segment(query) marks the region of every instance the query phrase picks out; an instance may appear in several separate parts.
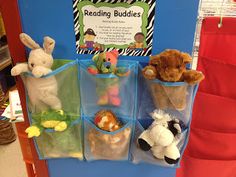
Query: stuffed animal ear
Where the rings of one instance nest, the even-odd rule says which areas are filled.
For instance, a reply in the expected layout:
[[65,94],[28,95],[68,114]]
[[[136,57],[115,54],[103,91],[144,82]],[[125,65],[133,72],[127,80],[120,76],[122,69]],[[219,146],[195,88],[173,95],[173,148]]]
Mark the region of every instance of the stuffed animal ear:
[[47,36],[43,38],[45,39],[44,40],[43,47],[44,49],[47,54],[52,54],[53,51],[55,46],[55,40],[54,40],[51,38]]
[[97,54],[93,56],[92,60],[95,62],[97,62],[99,58],[99,54]]
[[19,36],[22,43],[26,46],[31,49],[35,49],[40,48],[39,44],[38,44],[28,35],[24,33],[21,33]]
[[184,63],[187,64],[192,62],[192,57],[187,53],[181,52],[181,53],[183,60]]
[[149,64],[154,65],[159,65],[160,61],[160,57],[161,59],[160,55],[156,55],[154,56],[150,56],[150,59]]

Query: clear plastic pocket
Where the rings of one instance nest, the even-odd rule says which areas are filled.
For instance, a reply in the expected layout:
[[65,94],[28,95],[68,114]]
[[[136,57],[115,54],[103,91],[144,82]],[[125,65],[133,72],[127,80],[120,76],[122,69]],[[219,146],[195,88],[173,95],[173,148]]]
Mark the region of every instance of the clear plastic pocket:
[[[27,95],[27,101],[28,111],[31,122],[31,126],[25,130],[29,138],[36,137],[36,142],[38,146],[39,155],[43,158],[66,157],[77,157],[82,158],[82,139],[76,137],[81,137],[80,106],[80,94],[78,76],[78,61],[71,62],[63,60],[54,60],[54,70],[50,73],[39,78],[34,77],[32,74],[25,74],[23,77]],[[75,152],[78,155],[71,155]]]
[[178,117],[183,121],[185,125],[189,124],[191,117],[192,107],[194,100],[198,87],[198,85],[190,85],[186,83],[182,82],[173,82],[175,83],[167,82],[163,82],[157,79],[153,80],[149,80],[144,78],[141,72],[141,68],[140,67],[139,80],[139,107],[138,118],[140,119],[144,118],[148,118],[150,113],[155,109],[165,110]]
[[117,67],[122,67],[128,70],[129,74],[122,76],[118,76],[114,74],[101,74],[93,75],[88,72],[87,69],[89,65],[93,64],[93,62],[88,60],[83,60],[85,61],[80,61],[80,75],[81,87],[81,95],[83,114],[87,116],[93,116],[98,110],[103,109],[111,109],[121,115],[130,117],[134,116],[136,96],[137,90],[136,91],[137,75],[137,69],[138,63],[135,61],[119,61]]
[[104,131],[100,129],[93,123],[91,118],[85,118],[84,121],[84,155],[87,161],[96,160],[128,160],[129,156],[129,151],[130,143],[132,132],[132,120],[120,119],[123,125],[123,127],[117,131],[111,132]]
[[163,159],[159,157],[158,158],[153,154],[157,152],[158,151],[152,151],[153,149],[151,149],[147,151],[142,150],[140,147],[139,142],[138,143],[141,134],[151,125],[153,120],[151,119],[145,119],[141,120],[137,120],[135,129],[134,136],[131,148],[132,160],[133,163],[147,163],[161,166],[172,167],[178,167],[183,153],[188,139],[188,129],[186,129],[183,131],[182,132],[178,138],[178,141],[176,141],[176,146],[180,153],[180,156],[178,162],[175,164],[168,164],[164,159],[164,157],[168,155],[167,148],[169,148],[168,146],[164,146],[158,145],[160,146],[153,145],[153,147],[151,148],[158,148],[160,151],[158,153],[160,153],[163,158]]
[[156,79],[157,80],[151,81],[153,80],[147,80],[147,84],[151,93],[151,94],[155,107],[163,110],[170,109],[180,110],[180,111],[185,109],[187,105],[187,99],[188,89],[187,91],[188,86],[187,85],[183,83],[176,84],[167,84]]

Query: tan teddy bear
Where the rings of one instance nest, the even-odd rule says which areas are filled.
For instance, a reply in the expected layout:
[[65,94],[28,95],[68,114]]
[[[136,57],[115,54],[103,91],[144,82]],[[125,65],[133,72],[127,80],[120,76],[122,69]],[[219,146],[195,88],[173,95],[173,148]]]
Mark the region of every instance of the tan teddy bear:
[[160,83],[150,81],[149,84],[154,101],[155,106],[161,109],[165,109],[170,108],[180,110],[184,110],[186,106],[187,94],[187,89],[189,85],[193,85],[199,83],[204,79],[204,75],[201,72],[193,70],[189,70],[186,68],[187,64],[191,63],[192,59],[189,54],[172,49],[168,49],[155,56],[151,56],[150,59],[149,65],[144,68],[142,72],[145,78],[150,80],[157,79],[164,82],[187,82],[184,84],[174,86],[170,86],[164,85]]
[[121,128],[122,126],[120,122],[116,116],[112,111],[108,110],[100,110],[100,111],[96,113],[94,120],[95,125],[99,128],[105,131],[112,132],[117,130]]
[[122,124],[121,123],[113,112],[109,110],[100,110],[100,111],[96,113],[94,120],[95,125],[100,129],[103,130],[103,131],[98,131],[97,129],[93,128],[90,129],[87,138],[88,141],[90,146],[90,151],[95,158],[100,159],[118,160],[126,157],[128,154],[129,143],[131,135],[131,131],[130,127],[128,127],[119,132],[113,133],[115,134],[104,133],[104,131],[105,131],[110,132],[114,132],[122,128]]

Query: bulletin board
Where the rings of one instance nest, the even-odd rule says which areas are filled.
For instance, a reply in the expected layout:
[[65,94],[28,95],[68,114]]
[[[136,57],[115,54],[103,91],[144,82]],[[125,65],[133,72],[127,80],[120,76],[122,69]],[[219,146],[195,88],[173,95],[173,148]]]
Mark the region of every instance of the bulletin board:
[[[136,8],[140,6],[139,10],[151,16],[144,21],[151,24],[150,28],[145,29],[142,27],[131,35],[133,36],[138,32],[143,33],[146,39],[144,46],[145,50],[133,51],[127,47],[132,44],[131,39],[126,40],[127,45],[123,46],[116,43],[110,45],[106,43],[104,45],[110,49],[117,46],[123,55],[119,57],[122,60],[126,59],[135,60],[148,63],[150,54],[156,54],[166,49],[173,48],[190,53],[192,52],[198,5],[199,2],[194,0],[183,0],[177,1],[169,0],[147,1],[146,0],[136,1],[129,0],[125,1],[121,0],[111,1],[103,1],[109,8],[114,7],[120,2],[137,5]],[[82,7],[78,8],[78,0],[74,1],[70,0],[42,0],[38,1],[30,0],[18,0],[20,14],[23,31],[31,36],[36,41],[41,44],[43,43],[43,37],[47,35],[55,39],[56,43],[56,47],[53,54],[54,58],[69,59],[73,60],[78,59],[90,59],[92,54],[99,52],[92,50],[84,50],[79,47],[85,43],[84,36],[87,30],[86,28],[80,28],[80,25],[86,25],[80,22],[77,12],[86,5],[92,5],[88,1]],[[91,162],[84,162],[74,159],[64,158],[66,159],[53,159],[47,160],[48,168],[50,177],[92,177],[96,176],[101,177],[121,177],[140,176],[155,177],[159,176],[164,177],[174,177],[176,172],[176,168],[166,168],[143,163],[144,164],[135,165],[128,162],[101,161]],[[139,16],[139,12],[131,13],[127,12],[120,15]],[[141,4],[146,2],[152,3],[146,10]],[[98,43],[105,40],[101,32],[95,32],[100,34],[101,38]],[[126,9],[132,8],[132,6],[127,5]],[[86,11],[87,16],[92,13]],[[93,5],[98,9],[99,5]],[[100,1],[94,0],[95,4]],[[97,12],[93,15],[99,15]]]

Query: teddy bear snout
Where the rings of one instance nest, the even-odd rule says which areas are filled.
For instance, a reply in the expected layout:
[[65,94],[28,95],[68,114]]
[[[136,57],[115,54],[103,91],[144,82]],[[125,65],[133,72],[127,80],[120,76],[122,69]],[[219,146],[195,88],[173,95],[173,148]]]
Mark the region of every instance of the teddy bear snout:
[[109,62],[105,62],[104,64],[105,68],[110,69],[111,65],[111,63]]
[[165,80],[167,80],[171,82],[174,82],[179,80],[181,76],[182,73],[178,71],[180,70],[176,69],[167,69],[165,70],[163,71],[165,72],[160,72],[161,77]]
[[34,67],[34,63],[31,63],[31,67]]
[[170,76],[171,77],[177,77],[175,76],[179,74],[179,70],[174,68],[169,68],[167,69],[166,70],[166,74]]

